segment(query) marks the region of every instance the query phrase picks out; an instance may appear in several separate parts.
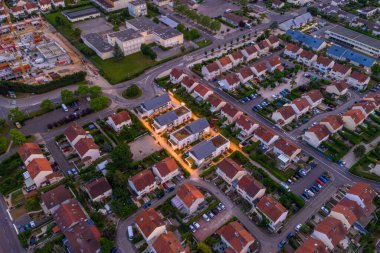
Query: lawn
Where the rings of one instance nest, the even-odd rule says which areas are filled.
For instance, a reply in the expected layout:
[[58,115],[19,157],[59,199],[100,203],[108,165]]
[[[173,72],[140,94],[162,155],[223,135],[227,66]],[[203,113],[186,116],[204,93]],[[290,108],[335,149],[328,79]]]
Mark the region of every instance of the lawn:
[[0,192],[4,195],[8,194],[13,191],[22,187],[23,183],[22,173],[25,172],[19,168],[23,165],[23,164],[18,154],[15,154],[1,161],[0,166]]
[[369,165],[372,164],[376,164],[377,162],[380,158],[380,146],[378,145],[377,147],[372,150],[364,156],[355,164],[351,167],[349,171],[355,175],[372,180],[380,182],[380,177],[375,174],[372,173],[368,170],[370,170]]

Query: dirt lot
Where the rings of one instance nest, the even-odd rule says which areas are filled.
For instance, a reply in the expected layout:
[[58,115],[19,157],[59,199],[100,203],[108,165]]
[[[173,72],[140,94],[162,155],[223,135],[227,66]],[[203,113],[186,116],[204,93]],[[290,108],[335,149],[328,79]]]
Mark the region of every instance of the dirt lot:
[[100,18],[91,19],[80,22],[74,23],[73,27],[78,28],[83,32],[80,34],[85,35],[91,33],[96,33],[103,34],[108,33],[113,31],[113,28],[111,24],[106,21],[104,17],[98,17]]
[[153,138],[153,137],[149,135],[146,135],[130,143],[129,144],[131,151],[133,155],[133,160],[137,161],[141,160],[149,155],[162,149],[160,145],[159,146]]
[[212,234],[225,223],[232,218],[231,214],[225,210],[220,213],[217,214],[213,219],[208,222],[207,222],[202,218],[201,218],[197,221],[200,225],[200,229],[195,232],[194,235],[198,241],[203,241]]

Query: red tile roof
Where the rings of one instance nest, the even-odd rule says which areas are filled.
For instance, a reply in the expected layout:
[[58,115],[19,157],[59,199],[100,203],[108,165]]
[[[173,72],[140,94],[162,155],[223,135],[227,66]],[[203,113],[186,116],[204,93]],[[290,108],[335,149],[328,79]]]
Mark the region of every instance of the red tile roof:
[[226,158],[224,159],[216,165],[229,179],[231,179],[235,177],[237,173],[242,172],[240,171],[245,171],[243,167],[231,159],[230,158]]
[[337,63],[335,63],[332,69],[335,72],[337,72],[341,74],[345,74],[351,70],[351,68],[347,66]]
[[251,67],[255,68],[258,73],[260,73],[266,70],[267,70],[267,69],[266,65],[264,61],[259,62],[256,63]]
[[357,71],[353,71],[350,76],[352,78],[356,80],[361,83],[364,83],[369,77],[366,75]]
[[271,196],[269,195],[264,195],[260,200],[257,205],[257,208],[270,219],[270,220],[274,222],[278,220],[283,213],[287,212],[287,209],[280,203]]
[[38,0],[38,2],[42,5],[50,5],[50,0]]
[[291,52],[293,53],[297,53],[299,51],[300,47],[295,44],[289,43],[286,45],[286,50]]
[[34,9],[38,8],[37,4],[31,2],[27,2],[25,6],[27,10]]
[[268,39],[271,44],[275,44],[275,43],[279,42],[279,41],[278,37],[274,35],[270,35],[268,38]]
[[130,120],[131,120],[131,118],[128,112],[129,111],[120,111],[119,113],[115,114],[114,113],[111,117],[114,123],[117,125],[121,124]]
[[310,237],[304,241],[302,245],[294,252],[297,253],[329,253],[329,251],[326,245],[324,245],[324,243],[318,240],[311,237]]
[[79,135],[86,135],[86,131],[80,126],[75,123],[73,124],[72,124],[65,130],[64,134],[69,140],[71,142]]
[[238,185],[238,187],[246,192],[248,196],[252,197],[252,198],[256,196],[258,194],[260,190],[265,189],[265,188],[260,182],[256,180],[250,175],[245,175],[239,180]]
[[255,239],[238,221],[234,221],[220,228],[216,233],[220,236],[224,238],[228,243],[233,248],[234,252],[238,252],[240,253],[245,246],[252,244],[255,240]]
[[270,46],[267,40],[266,39],[258,43],[258,45],[260,49],[264,49],[270,47]]
[[91,199],[94,199],[112,189],[110,185],[105,177],[99,177],[101,178],[96,178],[96,179],[90,182],[85,184],[84,186],[89,194]]
[[319,140],[323,140],[325,138],[330,135],[330,133],[328,129],[325,125],[319,124],[317,124],[317,125],[309,127],[306,132],[313,132]]
[[309,107],[310,106],[309,102],[304,98],[303,97],[295,99],[292,101],[292,105],[293,104],[297,107],[299,111],[301,111]]
[[300,150],[300,148],[288,140],[284,138],[281,138],[277,140],[274,145],[275,145],[275,147],[281,151],[289,157],[290,157],[298,151],[296,150]]
[[157,169],[161,176],[164,177],[174,171],[178,170],[179,168],[179,167],[174,158],[170,157],[167,157],[154,165]]
[[18,149],[18,153],[20,156],[22,161],[24,162],[32,155],[43,155],[42,151],[39,146],[38,144],[34,143],[25,143]]
[[213,62],[208,64],[207,63],[206,68],[210,73],[215,72],[219,70],[219,67],[217,63],[215,62]]
[[271,67],[275,67],[276,66],[281,65],[281,60],[279,56],[273,56],[269,58],[268,61]]
[[219,61],[222,66],[227,66],[227,65],[232,63],[231,59],[227,56],[225,56],[221,58],[220,57]]
[[244,50],[249,54],[247,55],[252,55],[258,52],[257,47],[254,45],[250,45],[252,46],[246,47]]
[[98,145],[94,142],[92,138],[81,138],[74,146],[74,147],[83,159],[84,158],[86,157],[82,157],[90,150],[93,149],[99,149]]
[[345,90],[346,89],[348,89],[348,85],[346,81],[345,80],[342,80],[338,81],[334,81],[331,85],[335,86],[338,91],[341,92]]
[[226,114],[233,118],[234,116],[240,112],[237,108],[232,105],[228,103],[227,104],[223,106],[221,110]]
[[239,50],[237,51],[236,51],[230,54],[232,58],[236,61],[236,60],[240,60],[244,58],[244,57],[241,51]]
[[304,58],[310,60],[316,55],[314,53],[306,50],[303,50],[300,55],[301,58]]
[[237,74],[235,73],[230,73],[232,74],[228,74],[225,79],[230,86],[237,85],[235,84],[240,83],[240,80]]
[[196,92],[203,97],[210,91],[210,89],[204,85],[200,83],[194,88],[195,93]]
[[186,76],[182,79],[181,84],[183,85],[187,87],[187,88],[191,88],[196,81],[192,78],[188,77],[190,76]]
[[377,194],[375,190],[371,185],[365,183],[359,182],[357,182],[353,184],[353,185],[347,192],[347,194],[350,194],[358,196],[363,202],[366,207],[363,211],[367,215],[371,213],[375,207],[373,203],[373,199],[377,196]]
[[185,249],[176,237],[173,232],[169,231],[166,233],[164,233],[157,237],[157,238],[152,245],[156,253],[177,253],[181,252],[182,253],[190,253],[190,248],[186,245]]
[[220,105],[220,103],[224,102],[223,101],[219,96],[215,94],[211,94],[207,99],[207,102],[209,102],[211,106],[216,107]]
[[359,102],[353,105],[355,106],[352,107],[359,107],[363,108],[366,113],[367,114],[368,114],[374,111],[376,107],[374,103],[371,101],[361,101],[363,102]]
[[245,79],[253,76],[254,74],[251,69],[252,68],[246,67],[242,68],[237,72],[244,78],[242,79]]
[[149,237],[155,229],[159,228],[157,227],[165,226],[165,224],[163,220],[157,212],[152,208],[147,208],[139,213],[135,219],[135,222],[141,230],[145,237]]
[[303,95],[305,97],[309,97],[314,103],[322,99],[323,99],[323,97],[322,93],[318,90],[312,90],[308,92]]
[[177,192],[177,195],[187,207],[191,207],[192,204],[197,200],[201,198],[204,198],[204,195],[193,185],[189,183],[183,183],[180,187]]
[[100,233],[95,225],[90,225],[86,222],[81,222],[73,227],[65,231],[64,234],[67,239],[71,249],[73,252],[88,253],[100,252]]
[[173,68],[171,71],[170,75],[177,79],[180,78],[181,75],[184,74],[183,70],[178,68]]
[[276,112],[280,113],[284,119],[285,120],[289,119],[291,117],[296,115],[296,113],[292,107],[288,105],[284,105],[286,106],[283,106],[276,110]]
[[365,119],[365,116],[360,109],[352,109],[348,110],[345,114],[344,112],[343,116],[351,117],[356,124],[360,123],[361,122]]
[[333,62],[333,60],[327,57],[321,55],[319,56],[318,57],[316,61],[316,63],[324,66],[327,66]]
[[326,235],[331,241],[331,242],[334,247],[337,246],[340,241],[344,239],[347,233],[347,232],[340,220],[331,217],[327,217],[316,226],[315,231],[317,231],[321,233]]
[[23,11],[23,7],[21,6],[13,6],[15,7],[11,7],[11,11],[14,13],[22,12]]
[[346,218],[350,225],[354,224],[362,215],[363,214],[361,209],[359,205],[354,201],[344,198],[336,205],[332,208],[331,212],[336,212],[341,214]]
[[74,198],[73,197],[72,193],[63,185],[59,185],[51,190],[46,192],[41,195],[41,199],[48,209],[50,209],[66,201],[67,200]]
[[266,128],[261,126],[260,126],[255,130],[254,135],[260,138],[266,142],[268,142],[272,140],[276,135],[273,132]]
[[53,215],[53,217],[55,221],[59,227],[61,231],[65,231],[72,226],[79,222],[87,220],[87,216],[86,215],[82,209],[77,199],[71,199],[68,203],[64,203],[60,205],[60,206]]
[[26,167],[26,168],[30,175],[33,180],[39,173],[45,171],[53,173],[51,172],[53,172],[49,163],[47,159],[45,158],[35,158],[37,159],[33,159]]
[[258,124],[249,117],[245,115],[242,115],[237,119],[236,124],[237,124],[243,128],[244,130],[248,131],[256,124]]
[[339,115],[329,115],[325,117],[321,120],[321,124],[323,122],[329,123],[330,126],[335,130],[336,130],[343,126],[344,123],[341,116]]
[[133,184],[135,188],[139,191],[143,190],[144,189],[148,186],[153,185],[155,182],[155,178],[151,170],[149,169],[147,169],[133,176],[129,179]]

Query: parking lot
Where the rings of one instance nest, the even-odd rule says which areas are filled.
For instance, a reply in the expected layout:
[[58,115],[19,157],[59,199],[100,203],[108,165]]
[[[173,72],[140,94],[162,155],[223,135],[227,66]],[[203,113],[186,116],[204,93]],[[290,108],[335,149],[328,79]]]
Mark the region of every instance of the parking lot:
[[212,18],[219,16],[221,16],[228,9],[232,10],[233,11],[241,9],[238,5],[230,3],[224,0],[205,0],[200,4],[198,8],[198,12],[203,15],[206,15]]
[[113,31],[113,28],[111,24],[106,21],[104,17],[100,17],[98,18],[86,20],[82,22],[76,22],[73,26],[75,27],[73,28],[78,28],[82,31],[82,35],[85,35],[91,33],[96,33],[103,34],[108,33]]

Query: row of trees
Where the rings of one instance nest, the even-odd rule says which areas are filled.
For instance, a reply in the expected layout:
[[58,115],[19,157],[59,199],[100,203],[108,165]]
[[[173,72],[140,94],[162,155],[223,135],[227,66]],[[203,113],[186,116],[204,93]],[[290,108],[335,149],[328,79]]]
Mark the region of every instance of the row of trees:
[[202,15],[197,12],[196,10],[190,9],[187,5],[181,4],[181,3],[177,1],[175,5],[174,10],[179,13],[186,16],[204,27],[214,32],[220,31],[221,25],[220,21],[211,19],[209,16]]
[[153,60],[155,60],[157,57],[157,55],[151,47],[145,44],[141,44],[140,51],[141,49],[142,54],[147,56],[151,58]]
[[194,28],[188,29],[182,24],[178,24],[176,28],[179,31],[184,34],[184,39],[192,41],[199,38],[200,36],[200,35],[197,29]]

